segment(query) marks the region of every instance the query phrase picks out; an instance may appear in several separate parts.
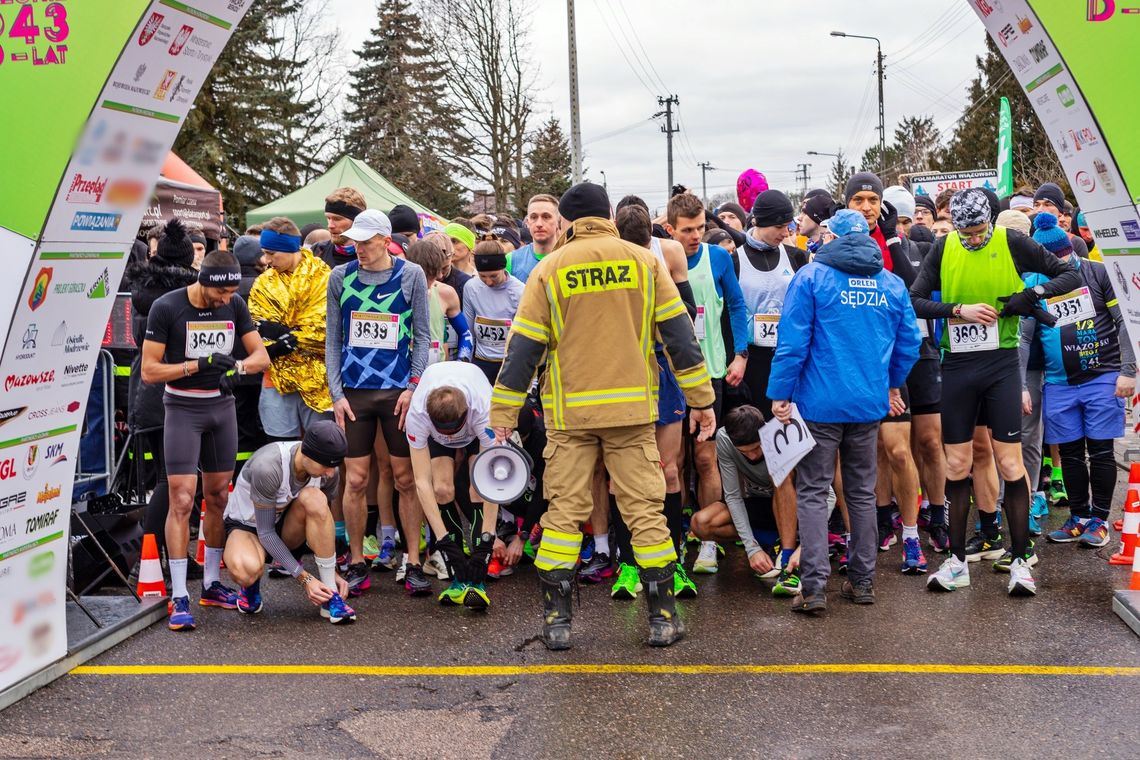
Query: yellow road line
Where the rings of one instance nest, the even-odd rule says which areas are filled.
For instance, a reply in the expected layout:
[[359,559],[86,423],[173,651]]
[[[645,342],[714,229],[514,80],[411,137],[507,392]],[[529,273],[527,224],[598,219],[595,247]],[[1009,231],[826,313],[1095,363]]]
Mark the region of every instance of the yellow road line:
[[84,665],[71,670],[73,675],[338,675],[392,677],[470,677],[548,675],[618,675],[631,674],[654,675],[715,675],[824,674],[881,674],[1020,676],[1095,676],[1140,677],[1140,667],[958,664],[905,664],[821,663],[817,664],[718,665],[560,664],[541,665],[421,666],[288,665]]

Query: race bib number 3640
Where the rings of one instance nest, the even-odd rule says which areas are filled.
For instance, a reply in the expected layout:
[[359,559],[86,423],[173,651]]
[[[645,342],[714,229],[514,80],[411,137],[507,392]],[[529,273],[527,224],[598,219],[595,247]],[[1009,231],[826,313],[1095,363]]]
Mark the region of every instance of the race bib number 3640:
[[348,342],[350,347],[360,348],[394,350],[398,347],[399,331],[399,316],[394,314],[352,311],[350,317]]
[[949,318],[948,323],[950,349],[952,353],[961,353],[994,350],[1000,348],[997,324],[991,325],[986,325],[969,322],[958,318]]
[[214,353],[231,354],[234,346],[235,330],[234,322],[229,321],[220,321],[216,322],[186,322],[186,340],[185,355],[187,359],[196,359],[209,356]]

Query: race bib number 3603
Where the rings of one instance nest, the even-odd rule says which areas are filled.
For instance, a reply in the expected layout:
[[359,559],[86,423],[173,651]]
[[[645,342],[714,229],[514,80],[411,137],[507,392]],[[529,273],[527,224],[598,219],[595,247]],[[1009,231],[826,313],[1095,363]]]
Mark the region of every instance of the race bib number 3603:
[[350,320],[348,342],[350,347],[359,348],[395,350],[398,345],[400,323],[398,315],[386,313],[365,312],[353,311],[350,315]]
[[950,349],[952,353],[964,353],[982,351],[995,350],[1000,347],[998,330],[998,324],[986,325],[974,323],[958,318],[949,318],[948,323]]
[[185,355],[187,359],[195,359],[209,356],[214,353],[231,354],[234,346],[235,326],[232,321],[220,321],[216,322],[186,322],[186,340]]

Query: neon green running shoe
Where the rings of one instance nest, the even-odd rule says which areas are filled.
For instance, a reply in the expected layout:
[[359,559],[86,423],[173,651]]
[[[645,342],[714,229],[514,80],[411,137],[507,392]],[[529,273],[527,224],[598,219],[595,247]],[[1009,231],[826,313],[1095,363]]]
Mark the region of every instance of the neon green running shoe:
[[772,589],[773,596],[786,597],[791,597],[796,595],[800,590],[800,579],[798,574],[798,570],[792,570],[784,569],[780,574]]
[[453,579],[449,586],[438,596],[438,600],[441,605],[463,605],[469,588],[468,584],[454,580]]
[[694,582],[688,576],[683,566],[677,563],[674,577],[674,594],[675,598],[697,598],[697,588]]
[[490,600],[483,583],[467,585],[463,599],[463,605],[471,609],[480,610],[484,610],[490,606]]
[[635,599],[643,589],[637,568],[633,565],[621,563],[618,568],[617,578],[611,589],[611,597],[615,599],[623,599],[630,600]]
[[380,552],[380,548],[379,543],[375,535],[368,535],[363,540],[363,555],[365,559],[370,562],[378,557]]

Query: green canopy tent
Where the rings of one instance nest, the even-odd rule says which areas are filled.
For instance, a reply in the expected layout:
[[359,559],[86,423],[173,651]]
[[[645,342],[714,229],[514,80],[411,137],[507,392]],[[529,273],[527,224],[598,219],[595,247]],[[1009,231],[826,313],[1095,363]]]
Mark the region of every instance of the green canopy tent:
[[431,210],[408,196],[362,161],[345,155],[322,175],[301,188],[264,206],[248,211],[246,221],[247,225],[259,224],[277,216],[289,217],[299,226],[315,222],[324,224],[324,200],[334,190],[341,187],[354,187],[363,194],[370,208],[375,208],[387,212],[400,203],[415,210],[421,219],[421,226],[426,229],[442,229],[447,221]]

